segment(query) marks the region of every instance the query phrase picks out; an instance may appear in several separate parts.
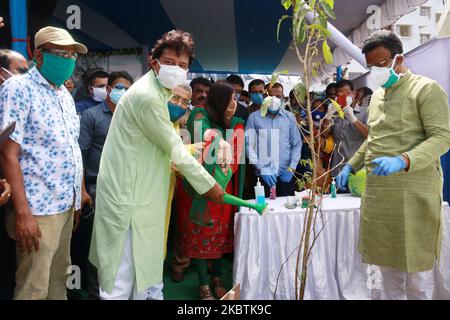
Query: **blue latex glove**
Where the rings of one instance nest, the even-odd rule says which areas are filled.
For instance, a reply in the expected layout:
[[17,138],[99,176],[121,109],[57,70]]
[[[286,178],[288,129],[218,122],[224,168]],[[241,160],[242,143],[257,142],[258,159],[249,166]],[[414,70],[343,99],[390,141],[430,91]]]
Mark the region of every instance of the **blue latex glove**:
[[379,157],[372,161],[372,163],[377,165],[377,166],[372,172],[373,175],[380,176],[388,176],[394,173],[404,170],[406,167],[406,161],[400,156],[396,156],[398,157]]
[[352,173],[352,167],[348,164],[347,163],[336,177],[335,179],[337,188],[343,190],[346,188],[350,174]]
[[270,187],[272,187],[276,185],[276,176],[274,175],[261,175],[262,180],[263,178],[264,183]]
[[293,176],[293,174],[288,170],[286,170],[282,172],[281,173],[279,177],[280,180],[285,183],[288,183],[292,180]]

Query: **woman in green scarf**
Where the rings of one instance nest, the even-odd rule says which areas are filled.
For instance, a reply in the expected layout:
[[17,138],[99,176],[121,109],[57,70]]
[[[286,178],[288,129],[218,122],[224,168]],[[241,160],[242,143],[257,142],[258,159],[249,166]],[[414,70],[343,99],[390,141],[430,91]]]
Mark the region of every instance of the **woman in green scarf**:
[[[217,205],[207,201],[204,197],[197,194],[185,179],[178,179],[177,207],[179,215],[178,222],[181,238],[182,249],[185,256],[192,258],[198,273],[200,285],[200,299],[209,300],[214,299],[209,284],[210,280],[207,271],[207,260],[213,260],[213,272],[212,285],[217,298],[221,298],[226,292],[221,278],[223,265],[222,256],[233,250],[233,214],[237,209],[227,204]],[[206,144],[202,159],[198,159],[207,170],[228,193],[240,197],[242,196],[244,171],[244,163],[241,159],[245,153],[244,122],[240,119],[234,117],[237,105],[236,96],[231,85],[220,82],[213,85],[209,91],[207,104],[205,108],[195,108],[190,115],[187,126],[193,143],[198,142],[199,136]]]

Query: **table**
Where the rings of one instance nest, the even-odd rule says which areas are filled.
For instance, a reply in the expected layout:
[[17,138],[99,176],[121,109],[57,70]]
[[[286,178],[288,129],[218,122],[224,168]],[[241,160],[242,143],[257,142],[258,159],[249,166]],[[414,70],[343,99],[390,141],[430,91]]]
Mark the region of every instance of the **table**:
[[[295,249],[299,243],[306,210],[299,208],[289,210],[284,205],[286,198],[278,198],[274,200],[268,200],[270,210],[266,216],[260,216],[254,211],[243,207],[235,217],[235,239],[233,275],[235,284],[241,283],[241,300],[286,300],[295,299],[295,268],[297,255]],[[305,299],[342,299],[359,300],[372,299],[373,290],[369,289],[371,285],[378,285],[374,277],[377,273],[377,267],[363,264],[361,255],[357,250],[359,234],[360,199],[344,193],[335,199],[327,198],[323,200],[322,209],[325,226],[314,247],[309,265]],[[433,296],[437,299],[450,299],[450,209],[448,203],[443,203],[443,226],[441,256],[434,269],[435,286]],[[319,218],[316,225],[319,230],[322,223]],[[278,287],[275,297],[274,295],[278,276]],[[282,263],[288,260],[280,272]],[[287,258],[294,251],[290,259]]]

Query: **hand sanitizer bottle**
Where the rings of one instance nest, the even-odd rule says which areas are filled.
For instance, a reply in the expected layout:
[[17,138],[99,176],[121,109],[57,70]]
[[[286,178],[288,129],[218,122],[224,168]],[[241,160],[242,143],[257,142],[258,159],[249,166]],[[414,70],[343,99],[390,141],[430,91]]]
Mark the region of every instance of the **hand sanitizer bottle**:
[[258,176],[258,181],[256,186],[254,187],[255,191],[255,196],[257,205],[258,204],[264,204],[265,202],[265,192],[264,188],[260,182],[259,178]]
[[333,179],[331,185],[331,191],[330,189],[331,194],[331,198],[337,198],[336,189],[336,184],[334,178]]

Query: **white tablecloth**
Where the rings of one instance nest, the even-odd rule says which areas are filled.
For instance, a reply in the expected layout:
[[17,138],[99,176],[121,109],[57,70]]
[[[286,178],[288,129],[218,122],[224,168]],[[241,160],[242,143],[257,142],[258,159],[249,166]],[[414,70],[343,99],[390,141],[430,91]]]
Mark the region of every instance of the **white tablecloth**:
[[[295,299],[295,287],[294,282],[297,253],[295,249],[299,243],[305,215],[304,209],[298,208],[292,210],[286,209],[284,205],[286,198],[278,198],[269,202],[270,210],[266,216],[260,216],[254,211],[243,207],[235,217],[235,236],[234,283],[241,283],[241,300],[265,299],[272,300]],[[305,299],[372,299],[370,285],[375,271],[374,267],[362,263],[362,258],[357,249],[359,230],[360,198],[339,194],[337,199],[325,198],[322,205],[325,227],[314,247],[310,261]],[[443,203],[443,231],[441,257],[436,264],[434,298],[439,299],[450,299],[450,209],[448,203]],[[281,266],[294,250],[293,254],[280,273]],[[274,294],[278,275],[279,280],[276,298]],[[317,219],[317,231],[323,223]]]

